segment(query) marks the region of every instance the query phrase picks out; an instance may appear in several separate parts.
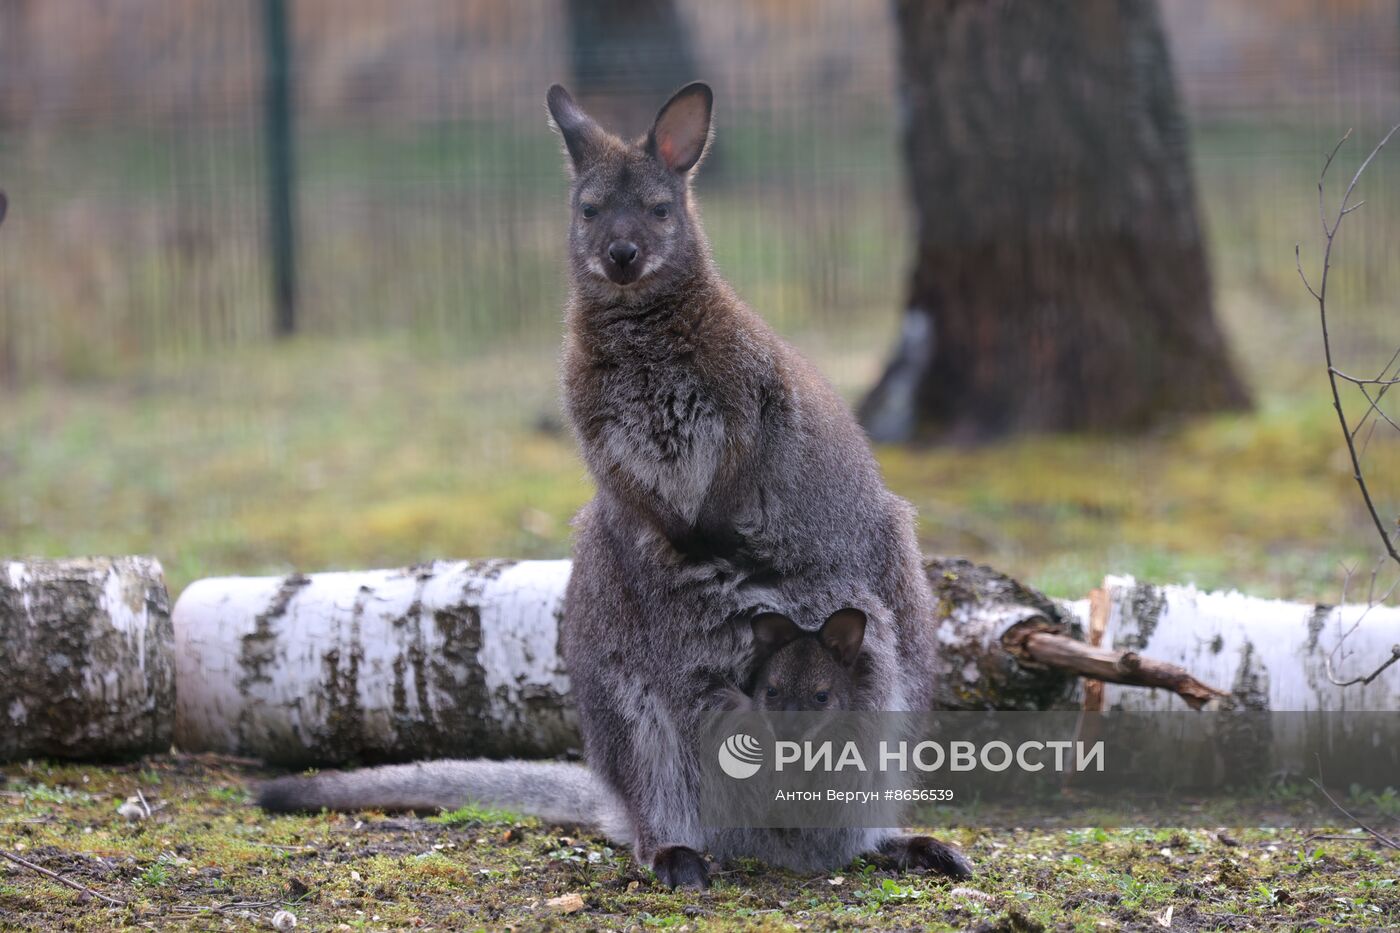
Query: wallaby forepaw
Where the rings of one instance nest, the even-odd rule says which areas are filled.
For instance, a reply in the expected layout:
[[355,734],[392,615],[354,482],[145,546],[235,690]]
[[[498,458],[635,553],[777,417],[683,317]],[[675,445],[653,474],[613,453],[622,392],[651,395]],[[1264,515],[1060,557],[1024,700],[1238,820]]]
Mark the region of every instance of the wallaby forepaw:
[[934,871],[954,879],[966,879],[973,875],[973,864],[958,850],[930,836],[922,835],[899,836],[882,847],[882,852],[896,860],[901,868]]
[[658,880],[663,884],[671,888],[684,888],[702,890],[709,887],[709,875],[707,863],[701,855],[693,849],[683,846],[673,846],[659,850],[653,860],[653,870]]

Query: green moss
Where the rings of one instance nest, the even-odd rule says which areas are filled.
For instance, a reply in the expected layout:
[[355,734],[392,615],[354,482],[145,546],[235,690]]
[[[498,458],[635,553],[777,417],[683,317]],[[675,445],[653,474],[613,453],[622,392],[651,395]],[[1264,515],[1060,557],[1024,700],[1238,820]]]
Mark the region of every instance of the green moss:
[[[934,930],[1149,929],[1171,907],[1174,930],[1216,929],[1288,930],[1305,925],[1348,929],[1384,925],[1400,911],[1396,858],[1353,829],[1313,830],[1342,838],[1310,838],[1303,831],[1244,829],[1221,834],[1187,829],[945,830],[941,834],[973,857],[979,874],[962,885],[864,862],[816,878],[775,871],[749,860],[723,867],[709,892],[668,892],[602,839],[488,810],[465,810],[426,819],[382,814],[266,816],[245,802],[249,784],[264,774],[238,762],[207,756],[163,756],[116,768],[39,763],[5,766],[0,847],[127,903],[113,909],[18,867],[0,867],[0,928],[103,930],[134,922],[172,929],[252,928],[282,908],[296,913],[301,928],[485,930],[570,928],[748,930],[921,928]],[[115,814],[115,805],[140,787],[154,811],[151,819],[129,823]],[[586,906],[576,914],[557,915],[546,902],[565,893],[578,893]]]

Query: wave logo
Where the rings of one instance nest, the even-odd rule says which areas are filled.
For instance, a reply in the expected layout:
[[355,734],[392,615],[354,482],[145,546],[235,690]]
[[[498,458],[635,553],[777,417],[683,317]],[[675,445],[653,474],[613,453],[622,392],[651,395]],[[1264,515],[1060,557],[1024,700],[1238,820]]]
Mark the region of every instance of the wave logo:
[[718,750],[718,760],[723,773],[732,778],[742,780],[752,777],[760,770],[762,762],[762,748],[758,740],[752,736],[744,733],[737,733],[727,738]]

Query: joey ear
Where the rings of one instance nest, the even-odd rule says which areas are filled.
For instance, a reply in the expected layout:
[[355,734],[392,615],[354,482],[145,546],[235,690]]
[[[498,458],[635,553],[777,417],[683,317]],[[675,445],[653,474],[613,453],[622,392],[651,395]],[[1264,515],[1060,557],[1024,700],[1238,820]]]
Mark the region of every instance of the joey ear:
[[547,106],[551,121],[561,134],[574,170],[578,170],[595,154],[605,134],[601,127],[580,107],[565,88],[555,83],[547,91]]
[[799,636],[801,632],[797,625],[789,618],[779,613],[770,612],[761,614],[753,618],[751,623],[755,644],[765,651],[771,651],[780,648]]
[[704,153],[709,137],[713,104],[713,92],[708,85],[697,81],[681,89],[663,106],[647,139],[647,151],[673,172],[684,174],[696,166]]
[[852,607],[834,612],[823,625],[820,631],[820,641],[834,655],[843,666],[851,667],[861,651],[867,620],[866,614]]

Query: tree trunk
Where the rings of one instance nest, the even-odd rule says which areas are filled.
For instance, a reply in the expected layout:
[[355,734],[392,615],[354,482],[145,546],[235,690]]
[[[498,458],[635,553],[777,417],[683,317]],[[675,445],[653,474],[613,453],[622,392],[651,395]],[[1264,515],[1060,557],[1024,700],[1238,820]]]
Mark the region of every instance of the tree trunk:
[[575,97],[603,126],[624,136],[643,133],[650,125],[663,102],[681,86],[700,77],[686,26],[674,0],[567,0],[566,8]]
[[0,761],[40,757],[111,759],[169,750],[172,735],[175,683],[169,603],[160,563],[153,558],[130,557],[114,559],[4,561],[0,570]]
[[[579,747],[567,676],[558,653],[557,627],[569,566],[567,561],[438,562],[406,570],[266,578],[226,578],[197,581],[184,592],[173,611],[179,681],[176,742],[183,750],[246,754],[292,765],[387,761],[449,756],[536,757],[564,754]],[[1109,685],[1104,708],[1132,710],[1182,709],[1221,694],[1221,704],[1244,709],[1395,709],[1400,703],[1400,664],[1364,689],[1334,687],[1317,673],[1334,643],[1338,617],[1325,608],[1111,580],[1099,601],[1101,624],[1093,620],[1089,601],[1059,604],[990,569],[959,560],[934,560],[927,571],[940,608],[935,623],[941,644],[936,703],[944,709],[1073,710],[1084,707],[1089,684],[1080,677],[1085,632],[1102,632],[1101,652],[1087,656],[1091,672],[1137,684],[1168,683],[1169,691]],[[1348,644],[1363,659],[1400,638],[1400,610],[1375,610]]]
[[886,372],[861,406],[862,419],[876,440],[942,439],[974,440],[1011,432],[1139,429],[1176,414],[1246,407],[1249,401],[1215,319],[1186,138],[1163,32],[1153,0],[1047,0],[1029,5],[996,0],[896,0],[904,148],[917,238],[904,330]]

